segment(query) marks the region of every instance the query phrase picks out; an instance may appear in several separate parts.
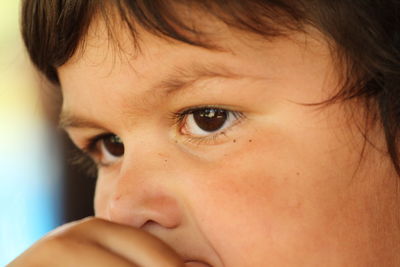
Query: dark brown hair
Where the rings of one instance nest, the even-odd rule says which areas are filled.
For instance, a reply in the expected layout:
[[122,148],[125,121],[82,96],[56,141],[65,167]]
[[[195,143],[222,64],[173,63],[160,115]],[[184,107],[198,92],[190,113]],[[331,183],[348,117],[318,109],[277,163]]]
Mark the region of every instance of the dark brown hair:
[[212,0],[113,0],[109,1],[95,0],[22,0],[22,34],[31,59],[37,68],[55,85],[59,85],[57,69],[72,57],[84,40],[90,23],[94,16],[101,14],[107,23],[112,21],[109,16],[110,6],[117,11],[121,19],[130,29],[137,45],[137,25],[163,38],[170,38],[193,45],[207,47],[212,49],[212,45],[200,40],[201,33],[182,17],[175,5],[202,10],[231,26],[269,38],[284,35],[290,31],[305,31],[306,26],[312,26],[320,31],[326,36],[343,67],[343,84],[340,91],[331,98],[320,104],[328,104],[339,100],[362,99],[373,116],[383,127],[386,139],[387,151],[399,175],[400,169],[398,141],[400,118],[400,1],[396,0]]

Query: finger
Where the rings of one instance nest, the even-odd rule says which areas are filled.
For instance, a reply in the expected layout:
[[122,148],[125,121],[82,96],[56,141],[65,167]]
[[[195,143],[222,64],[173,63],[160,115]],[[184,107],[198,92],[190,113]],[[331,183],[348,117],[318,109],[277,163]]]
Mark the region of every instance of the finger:
[[90,240],[120,256],[131,261],[140,266],[148,266],[171,267],[183,266],[183,261],[176,252],[159,239],[142,230],[96,218],[90,218],[84,220],[71,229],[71,234],[84,235]]
[[96,244],[76,239],[55,236],[47,239],[46,242],[40,242],[31,248],[7,266],[8,267],[20,267],[39,266],[48,267],[84,266],[109,267],[107,266],[120,267],[137,267],[139,266],[115,253]]

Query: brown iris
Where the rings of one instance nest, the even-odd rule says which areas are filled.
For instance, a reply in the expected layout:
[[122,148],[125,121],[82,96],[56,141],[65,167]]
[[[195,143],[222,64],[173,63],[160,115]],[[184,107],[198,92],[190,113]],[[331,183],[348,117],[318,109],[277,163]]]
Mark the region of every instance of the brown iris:
[[120,157],[123,156],[124,152],[124,146],[121,139],[118,136],[114,135],[110,135],[106,137],[104,137],[103,142],[105,149],[112,155],[116,157]]
[[193,112],[193,117],[198,127],[202,129],[204,131],[210,132],[214,132],[218,130],[223,126],[226,121],[228,117],[227,111],[220,109],[211,108],[208,108],[199,110]]

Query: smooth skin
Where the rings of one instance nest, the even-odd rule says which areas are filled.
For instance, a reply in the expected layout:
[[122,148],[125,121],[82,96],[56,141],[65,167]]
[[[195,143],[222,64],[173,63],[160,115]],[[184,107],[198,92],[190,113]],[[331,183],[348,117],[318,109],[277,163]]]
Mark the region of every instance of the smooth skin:
[[[72,59],[59,69],[63,96],[63,124],[75,144],[83,149],[90,138],[100,134],[114,134],[123,141],[124,155],[117,158],[104,149],[90,155],[97,161],[108,165],[100,166],[95,201],[96,219],[72,224],[68,229],[44,239],[25,253],[12,266],[24,266],[30,262],[46,262],[40,266],[66,266],[74,260],[83,266],[124,266],[132,263],[143,266],[181,266],[173,251],[177,253],[186,266],[244,267],[249,266],[288,266],[363,267],[400,265],[397,178],[387,156],[380,151],[385,149],[381,128],[371,127],[368,138],[377,149],[366,143],[359,129],[365,126],[363,105],[356,101],[336,103],[325,107],[301,105],[323,101],[336,92],[342,67],[336,65],[327,40],[313,28],[307,33],[294,33],[268,40],[229,28],[212,20],[212,28],[202,25],[210,34],[209,39],[223,49],[211,50],[161,39],[139,29],[141,51],[135,51],[128,29],[119,26],[118,46],[108,39],[107,30],[101,20],[96,20],[90,29],[84,50],[79,50]],[[242,114],[217,134],[205,138],[189,117],[178,123],[171,118],[174,113],[190,108],[212,105]],[[172,250],[165,248],[158,239],[166,243]],[[360,158],[363,147],[365,153],[361,163]]]
[[92,218],[88,218],[77,222],[69,223],[56,230],[41,240],[13,262],[9,266],[109,266],[149,266],[172,267],[184,266],[182,261],[178,254],[158,239],[144,231],[99,219]]

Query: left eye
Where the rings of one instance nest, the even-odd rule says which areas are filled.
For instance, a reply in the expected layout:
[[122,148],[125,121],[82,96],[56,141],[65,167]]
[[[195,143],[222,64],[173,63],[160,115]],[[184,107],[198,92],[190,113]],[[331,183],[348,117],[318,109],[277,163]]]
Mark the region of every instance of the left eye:
[[96,140],[94,144],[94,148],[99,158],[98,157],[99,164],[104,166],[111,165],[121,158],[124,154],[124,145],[120,137],[117,136],[112,134],[111,134],[104,136],[100,137]]
[[188,111],[183,120],[182,125],[182,133],[188,135],[198,137],[202,137],[207,136],[214,133],[221,132],[225,129],[233,125],[239,117],[239,113],[218,108],[202,108]]

